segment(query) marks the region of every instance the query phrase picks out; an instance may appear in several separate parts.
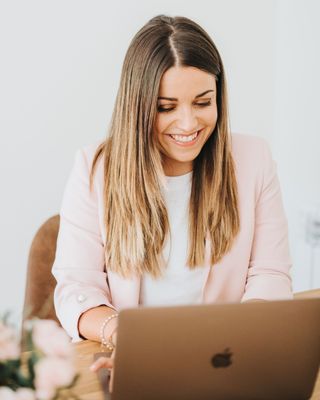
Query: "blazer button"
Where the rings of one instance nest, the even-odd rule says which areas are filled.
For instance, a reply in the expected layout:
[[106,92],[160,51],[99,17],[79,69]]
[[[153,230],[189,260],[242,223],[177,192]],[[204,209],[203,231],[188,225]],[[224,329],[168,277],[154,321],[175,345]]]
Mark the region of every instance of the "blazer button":
[[78,295],[77,299],[79,303],[83,303],[87,298],[84,294],[79,294],[81,295]]

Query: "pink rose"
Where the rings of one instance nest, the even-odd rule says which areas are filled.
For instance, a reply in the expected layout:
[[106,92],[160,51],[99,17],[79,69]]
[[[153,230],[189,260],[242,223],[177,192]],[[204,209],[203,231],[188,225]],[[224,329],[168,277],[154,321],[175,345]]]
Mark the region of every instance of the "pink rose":
[[75,374],[75,370],[71,362],[67,360],[56,357],[47,357],[40,360],[35,366],[35,383],[37,399],[44,400],[48,400],[54,397],[56,392],[57,388],[64,387],[70,385],[74,378]]
[[19,388],[16,392],[11,389],[12,388],[6,387],[0,387],[0,399],[3,400],[36,400],[35,393],[32,389],[26,388]]
[[20,354],[20,350],[18,342],[14,330],[10,327],[6,325],[1,321],[0,322],[0,361],[2,361],[19,358]]
[[36,320],[33,325],[33,331],[32,336],[35,346],[39,348],[45,355],[52,356],[69,357],[72,355],[73,349],[70,344],[70,340],[68,336],[62,328],[55,321],[51,320]]
[[8,387],[0,387],[0,399],[3,400],[17,400],[16,395],[16,394],[13,390]]
[[20,388],[16,391],[16,395],[15,399],[18,400],[36,400],[35,393],[32,389],[26,388]]

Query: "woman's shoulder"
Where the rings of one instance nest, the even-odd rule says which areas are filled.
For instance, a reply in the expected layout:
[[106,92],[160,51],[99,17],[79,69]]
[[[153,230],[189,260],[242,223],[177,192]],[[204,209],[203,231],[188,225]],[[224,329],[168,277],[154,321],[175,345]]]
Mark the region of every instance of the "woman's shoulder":
[[87,144],[79,148],[79,150],[90,164],[91,164],[99,148],[104,145],[105,141],[105,139],[101,139]]
[[268,142],[263,138],[255,136],[243,134],[231,134],[232,146],[232,156],[234,161],[238,184],[243,185],[247,189],[250,181],[255,185],[258,183],[261,186],[266,176],[273,173],[275,165]]
[[267,141],[263,138],[262,137],[245,134],[239,133],[232,133],[231,136],[232,152],[236,154],[245,152],[246,153],[253,150],[258,150],[265,147],[268,147]]
[[73,169],[74,171],[74,175],[83,180],[87,181],[91,174],[93,165],[96,155],[100,155],[96,161],[94,171],[93,180],[99,187],[103,181],[103,173],[104,167],[103,158],[101,155],[105,141],[106,140],[97,140],[95,141],[78,147],[75,154],[74,164]]
[[103,163],[102,151],[99,152],[99,150],[103,150],[103,145],[104,147],[105,140],[100,139],[90,143],[84,145],[79,147],[78,148],[75,155],[75,164],[78,170],[83,174],[87,175],[88,171],[91,171],[92,166],[97,154],[101,155],[97,158],[96,163],[95,169],[98,171],[103,169]]
[[245,160],[250,161],[255,164],[259,163],[264,161],[271,156],[270,149],[268,143],[264,138],[256,136],[244,134],[236,133],[231,134],[231,142],[232,154],[235,162],[242,162]]

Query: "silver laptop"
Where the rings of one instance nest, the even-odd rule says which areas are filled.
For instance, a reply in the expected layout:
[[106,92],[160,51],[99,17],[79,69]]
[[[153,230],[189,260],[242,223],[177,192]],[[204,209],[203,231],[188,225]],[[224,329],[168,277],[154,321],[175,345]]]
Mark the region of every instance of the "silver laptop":
[[320,298],[281,301],[259,302],[240,304],[225,304],[128,309],[120,312],[114,372],[114,386],[112,395],[107,393],[108,384],[106,376],[101,375],[106,397],[115,400],[238,400],[284,400],[307,399],[311,396],[319,368],[320,360]]

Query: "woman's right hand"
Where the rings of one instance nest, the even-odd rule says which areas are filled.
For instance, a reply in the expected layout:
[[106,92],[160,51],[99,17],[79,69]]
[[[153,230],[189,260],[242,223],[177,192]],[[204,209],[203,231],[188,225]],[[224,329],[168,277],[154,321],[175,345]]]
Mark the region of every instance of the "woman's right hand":
[[[90,366],[90,370],[93,372],[97,372],[98,370],[102,368],[106,368],[110,370],[110,375],[109,392],[112,393],[113,387],[113,370],[115,354],[116,349],[114,349],[110,357],[100,357]],[[117,335],[116,330],[112,335],[112,341],[116,346],[116,339]]]

